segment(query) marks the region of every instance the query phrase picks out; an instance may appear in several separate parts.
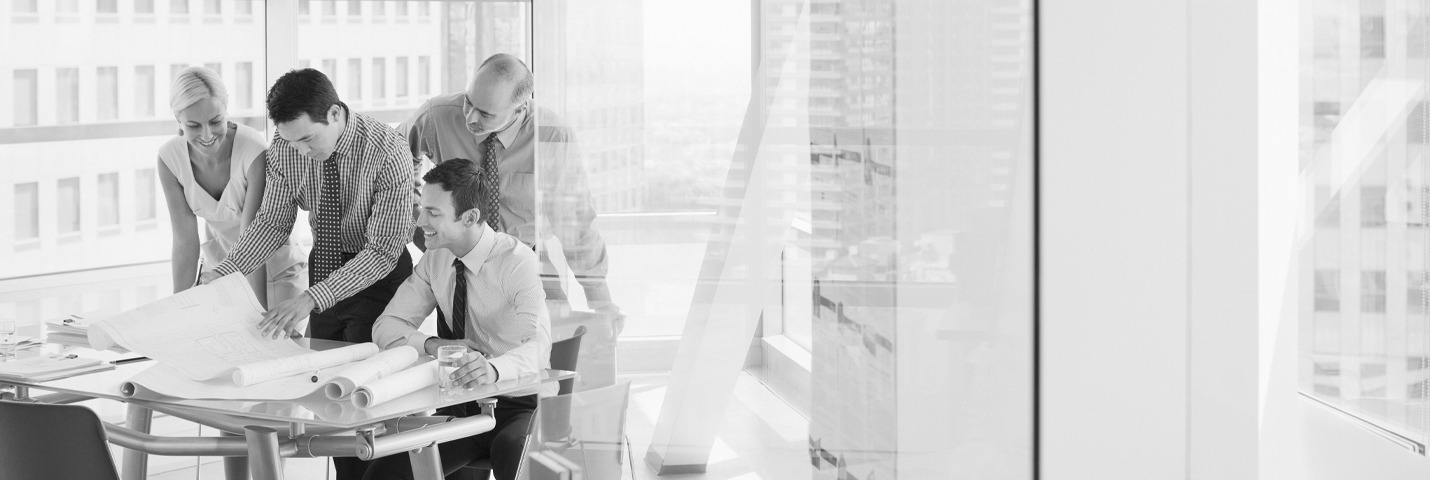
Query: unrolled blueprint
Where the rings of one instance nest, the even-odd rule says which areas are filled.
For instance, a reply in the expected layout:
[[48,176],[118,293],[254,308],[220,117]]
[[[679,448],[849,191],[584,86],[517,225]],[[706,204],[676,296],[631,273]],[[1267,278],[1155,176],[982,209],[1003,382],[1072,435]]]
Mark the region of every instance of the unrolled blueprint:
[[122,313],[95,321],[88,330],[90,344],[99,350],[118,345],[151,358],[181,373],[191,380],[209,380],[224,374],[223,382],[232,385],[226,373],[240,365],[303,354],[312,352],[286,337],[275,339],[263,337],[255,327],[262,318],[262,309],[244,277],[235,272],[206,285],[196,287]]

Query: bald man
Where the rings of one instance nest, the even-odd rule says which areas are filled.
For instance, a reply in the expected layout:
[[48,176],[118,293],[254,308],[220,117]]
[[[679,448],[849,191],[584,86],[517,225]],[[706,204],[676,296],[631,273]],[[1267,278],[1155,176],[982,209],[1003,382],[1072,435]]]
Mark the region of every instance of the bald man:
[[[507,54],[495,54],[482,63],[466,91],[440,95],[423,104],[398,130],[406,135],[416,161],[425,156],[436,165],[457,157],[476,161],[492,194],[478,205],[482,210],[499,212],[488,219],[494,231],[510,234],[529,246],[553,235],[560,240],[565,259],[582,287],[590,308],[614,315],[614,333],[619,334],[624,319],[606,287],[607,260],[605,244],[600,234],[590,227],[594,217],[585,167],[577,152],[574,133],[554,112],[537,106],[532,98],[534,79],[528,67],[517,57]],[[543,284],[548,299],[563,303],[567,297],[558,284],[555,267],[542,253]],[[413,237],[414,243],[425,250],[420,230]],[[541,238],[537,238],[538,208],[541,213]],[[537,206],[536,193],[540,187],[543,203]],[[535,181],[538,167],[541,175],[540,185]]]

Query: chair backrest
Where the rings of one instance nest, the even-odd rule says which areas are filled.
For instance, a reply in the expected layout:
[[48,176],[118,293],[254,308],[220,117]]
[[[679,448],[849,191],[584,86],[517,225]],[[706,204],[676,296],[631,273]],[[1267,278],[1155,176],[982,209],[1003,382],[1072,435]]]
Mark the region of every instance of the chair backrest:
[[107,438],[100,419],[90,408],[77,405],[56,405],[0,401],[0,479],[39,479],[58,478],[119,480],[107,443]]
[[[582,326],[577,328],[571,337],[558,341],[552,342],[550,354],[550,364],[552,369],[575,371],[577,368],[581,339],[586,332],[586,328]],[[571,393],[574,387],[574,379],[568,379],[559,381],[558,395],[563,395]]]

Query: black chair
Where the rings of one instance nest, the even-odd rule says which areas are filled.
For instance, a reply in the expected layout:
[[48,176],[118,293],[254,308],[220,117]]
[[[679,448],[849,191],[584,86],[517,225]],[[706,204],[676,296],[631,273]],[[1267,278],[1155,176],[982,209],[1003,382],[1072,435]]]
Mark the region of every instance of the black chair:
[[107,437],[101,421],[91,409],[76,405],[57,405],[0,401],[0,478],[20,480],[41,479],[81,479],[120,480],[107,444]]
[[[586,327],[582,326],[577,328],[571,337],[558,341],[552,342],[550,354],[550,368],[558,370],[575,371],[577,367],[581,340],[586,331]],[[448,478],[454,477],[470,479],[485,479],[490,477],[491,465],[489,459],[479,459],[471,462]],[[558,381],[558,395],[568,395],[574,388],[574,379]],[[558,418],[569,418],[569,414],[555,413]],[[537,418],[534,414],[530,428],[535,426]],[[528,440],[533,435],[529,427],[528,433]],[[496,399],[487,399],[491,402],[483,402],[494,404]]]

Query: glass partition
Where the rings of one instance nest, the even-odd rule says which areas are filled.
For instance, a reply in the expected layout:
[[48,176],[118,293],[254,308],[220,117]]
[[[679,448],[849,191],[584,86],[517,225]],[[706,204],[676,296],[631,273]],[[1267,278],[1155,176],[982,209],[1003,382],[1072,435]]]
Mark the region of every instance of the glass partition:
[[1426,335],[1426,288],[1430,288],[1427,226],[1430,222],[1430,175],[1425,159],[1427,139],[1425,97],[1428,75],[1424,62],[1430,37],[1423,4],[1316,0],[1303,2],[1306,12],[1301,25],[1300,180],[1302,196],[1299,224],[1298,307],[1301,325],[1300,390],[1304,395],[1358,418],[1424,452],[1430,417],[1423,407],[1427,397],[1430,353]]

